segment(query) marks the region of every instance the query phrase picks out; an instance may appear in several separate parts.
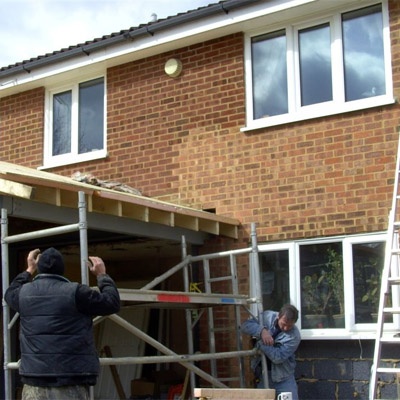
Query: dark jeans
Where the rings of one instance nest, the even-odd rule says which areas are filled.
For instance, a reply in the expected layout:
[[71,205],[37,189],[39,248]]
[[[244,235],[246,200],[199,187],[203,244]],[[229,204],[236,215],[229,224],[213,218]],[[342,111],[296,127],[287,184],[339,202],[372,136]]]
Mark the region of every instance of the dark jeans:
[[[283,381],[279,382],[272,382],[271,374],[269,370],[268,374],[269,384],[269,388],[271,389],[275,389],[276,393],[276,398],[280,393],[285,392],[291,392],[292,394],[292,399],[294,400],[298,400],[298,395],[297,384],[295,379],[294,376],[292,376]],[[257,388],[264,388],[264,385],[262,380],[258,383]]]

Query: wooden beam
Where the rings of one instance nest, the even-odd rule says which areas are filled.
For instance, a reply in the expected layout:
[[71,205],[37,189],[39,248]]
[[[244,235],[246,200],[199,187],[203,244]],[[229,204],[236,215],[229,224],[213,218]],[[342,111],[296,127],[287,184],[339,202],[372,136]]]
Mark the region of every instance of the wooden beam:
[[149,208],[149,221],[152,222],[158,223],[164,225],[170,226],[174,226],[174,213],[167,211],[160,210],[151,208]]
[[149,220],[149,208],[145,206],[138,205],[130,203],[122,203],[122,216],[128,218],[130,218],[146,222],[150,221]]
[[23,184],[8,180],[0,178],[0,192],[7,195],[15,196],[25,198],[30,200],[33,192],[33,187]]
[[76,207],[75,199],[78,191],[83,191],[87,198],[87,208],[89,212],[97,212],[125,218],[130,218],[146,222],[152,222],[172,227],[178,227],[199,232],[204,232],[216,235],[222,235],[233,238],[237,238],[240,224],[239,220],[209,212],[129,193],[125,193],[77,181],[60,175],[0,161],[0,193],[63,207]]
[[275,389],[246,389],[204,388],[194,388],[194,397],[198,398],[214,400],[275,400]]

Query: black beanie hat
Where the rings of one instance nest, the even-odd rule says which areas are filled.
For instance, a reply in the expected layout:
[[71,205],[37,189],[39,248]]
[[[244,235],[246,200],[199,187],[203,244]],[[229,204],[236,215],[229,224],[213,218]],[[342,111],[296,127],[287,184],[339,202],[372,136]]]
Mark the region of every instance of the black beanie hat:
[[63,275],[64,271],[64,263],[62,254],[57,250],[51,247],[47,249],[42,253],[41,253],[38,261],[37,268],[39,273],[45,273],[52,274]]

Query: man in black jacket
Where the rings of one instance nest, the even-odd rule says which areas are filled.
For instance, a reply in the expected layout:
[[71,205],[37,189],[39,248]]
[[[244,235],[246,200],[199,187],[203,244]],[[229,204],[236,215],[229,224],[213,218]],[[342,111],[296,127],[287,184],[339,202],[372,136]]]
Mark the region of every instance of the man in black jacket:
[[[61,253],[52,247],[40,254],[40,249],[31,250],[27,258],[27,269],[15,278],[5,293],[5,300],[9,306],[20,314],[20,336],[21,362],[19,371],[24,384],[22,400],[79,399],[89,399],[89,386],[95,385],[99,371],[99,361],[93,338],[92,316],[107,315],[119,312],[120,300],[117,288],[113,280],[106,273],[106,266],[100,257],[89,257],[91,263],[90,270],[97,278],[98,290],[92,289],[88,286],[72,282],[64,277],[64,262]],[[32,281],[32,276],[37,270],[38,274]]]

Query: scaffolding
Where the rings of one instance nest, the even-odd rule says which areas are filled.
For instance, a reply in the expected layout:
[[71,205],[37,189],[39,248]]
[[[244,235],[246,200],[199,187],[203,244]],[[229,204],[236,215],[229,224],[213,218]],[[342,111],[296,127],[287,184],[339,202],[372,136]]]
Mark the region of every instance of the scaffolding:
[[[255,224],[251,224],[251,246],[247,248],[196,256],[188,255],[185,240],[182,236],[182,261],[138,290],[118,288],[122,303],[135,307],[183,308],[185,312],[187,342],[188,350],[187,354],[178,354],[157,340],[116,314],[105,317],[94,318],[94,325],[100,323],[104,318],[108,318],[141,340],[155,348],[162,355],[137,357],[100,357],[101,366],[144,364],[178,363],[186,368],[192,394],[196,386],[196,375],[216,388],[227,388],[227,382],[237,381],[236,386],[245,389],[245,373],[244,360],[257,354],[257,350],[243,350],[242,338],[240,332],[241,310],[245,309],[251,316],[258,317],[263,313],[258,252]],[[8,227],[7,210],[1,209],[3,317],[4,365],[5,394],[6,398],[11,398],[12,388],[11,370],[18,369],[20,363],[11,361],[11,330],[18,318],[18,313],[10,321],[10,310],[4,299],[4,295],[9,285],[9,244],[17,242],[71,232],[78,231],[80,236],[81,281],[84,285],[89,283],[87,264],[88,257],[86,203],[84,192],[78,192],[79,223],[11,236],[8,235]],[[234,308],[236,347],[233,351],[218,351],[217,347],[216,334],[221,333],[221,329],[215,322],[214,308],[218,306],[230,306]],[[209,353],[195,353],[193,332],[204,313],[207,313]],[[249,295],[239,294],[237,267],[237,257],[246,255],[249,257]],[[218,377],[217,360],[232,359],[237,361],[239,374],[235,377]],[[173,291],[153,290],[177,272],[182,272],[184,290],[179,292]],[[203,292],[193,285],[193,271],[198,271],[201,266],[204,287]],[[210,374],[199,368],[195,363],[201,361],[208,361]],[[216,268],[211,264],[215,261],[219,267],[224,264],[229,273],[222,275],[215,272],[225,268]],[[223,293],[215,293],[213,287],[218,283],[226,288]],[[264,374],[264,387],[268,388],[268,374]],[[232,332],[233,326],[227,326],[227,332]],[[265,365],[265,357],[261,358]],[[93,389],[90,396],[93,398]]]

